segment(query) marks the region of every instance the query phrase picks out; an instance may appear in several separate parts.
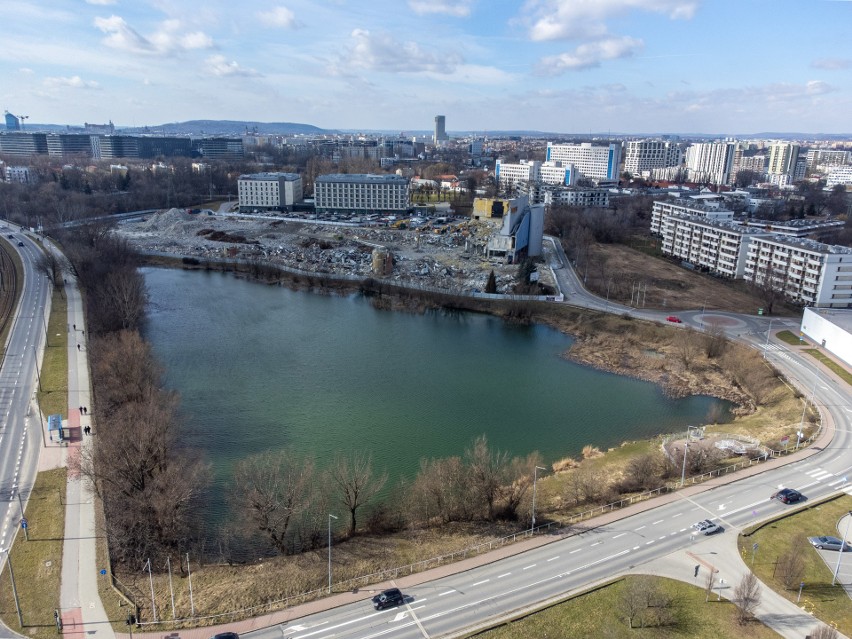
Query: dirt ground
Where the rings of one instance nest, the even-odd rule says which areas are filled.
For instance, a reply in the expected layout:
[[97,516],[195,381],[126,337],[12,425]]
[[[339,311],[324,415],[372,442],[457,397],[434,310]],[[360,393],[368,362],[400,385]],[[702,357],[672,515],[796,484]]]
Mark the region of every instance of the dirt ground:
[[[641,306],[663,310],[692,310],[696,309],[717,310],[756,314],[758,309],[765,305],[761,298],[753,294],[744,282],[719,279],[706,274],[688,270],[675,263],[623,245],[601,244],[593,246],[586,286],[595,293],[605,298],[609,287],[609,299],[622,303],[629,303],[632,295],[637,296],[636,291],[641,288]],[[773,315],[791,315],[797,312],[794,308],[775,303]]]

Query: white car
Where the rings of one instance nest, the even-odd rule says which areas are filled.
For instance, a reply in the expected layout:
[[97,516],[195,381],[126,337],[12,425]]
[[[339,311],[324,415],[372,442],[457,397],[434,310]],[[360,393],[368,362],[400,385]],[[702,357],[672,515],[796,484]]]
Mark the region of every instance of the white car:
[[691,526],[696,533],[704,535],[709,535],[720,532],[724,529],[721,526],[708,519],[697,522]]

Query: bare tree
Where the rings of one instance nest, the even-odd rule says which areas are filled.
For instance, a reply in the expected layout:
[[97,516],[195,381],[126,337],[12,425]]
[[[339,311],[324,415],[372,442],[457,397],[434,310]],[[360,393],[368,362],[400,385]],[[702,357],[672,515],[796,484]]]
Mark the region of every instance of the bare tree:
[[105,301],[116,317],[121,329],[136,328],[144,315],[148,297],[143,277],[137,270],[122,269],[108,275],[104,282],[103,287]]
[[349,534],[354,534],[357,525],[356,518],[357,511],[374,497],[384,486],[387,480],[387,474],[376,476],[373,471],[371,456],[362,452],[355,452],[348,456],[338,455],[330,471],[331,479],[340,491],[340,500],[350,515]]
[[646,577],[628,577],[625,584],[618,602],[618,606],[626,621],[629,628],[640,627],[644,627],[644,614],[647,607],[647,592],[650,587],[650,580]]
[[42,252],[38,257],[35,264],[37,270],[39,270],[49,277],[54,285],[60,284],[62,280],[61,272],[62,270],[61,264],[54,253],[49,249]]
[[491,451],[488,446],[486,435],[481,435],[475,439],[472,446],[465,451],[465,460],[471,479],[471,487],[477,503],[486,505],[488,520],[495,520],[495,505],[504,483],[508,461],[508,455],[499,451]]
[[708,602],[714,586],[715,582],[715,571],[711,568],[707,573],[704,584],[705,596],[705,602]]
[[678,357],[686,369],[690,369],[701,351],[702,343],[702,339],[700,334],[692,328],[685,328],[679,330],[674,342],[675,349]]
[[236,504],[267,538],[279,553],[286,554],[290,545],[290,528],[311,503],[314,480],[314,460],[299,457],[286,450],[263,452],[240,461],[234,471],[234,499]]
[[704,334],[704,350],[705,354],[709,359],[713,359],[722,355],[727,347],[728,341],[723,327],[716,324],[710,324],[707,328]]
[[822,624],[814,630],[810,632],[808,636],[812,639],[838,639],[839,635],[837,630],[829,625]]
[[420,470],[412,488],[413,498],[412,503],[420,519],[428,523],[433,517],[439,517],[444,523],[468,519],[472,510],[469,485],[466,480],[467,472],[460,457],[420,460]]
[[739,623],[743,625],[752,619],[757,608],[760,604],[761,600],[761,588],[758,579],[752,572],[748,572],[742,578],[734,590],[734,602],[737,608],[737,618]]
[[774,572],[786,589],[792,589],[798,587],[804,577],[805,571],[805,564],[803,556],[807,543],[800,535],[791,540],[788,550],[778,558]]

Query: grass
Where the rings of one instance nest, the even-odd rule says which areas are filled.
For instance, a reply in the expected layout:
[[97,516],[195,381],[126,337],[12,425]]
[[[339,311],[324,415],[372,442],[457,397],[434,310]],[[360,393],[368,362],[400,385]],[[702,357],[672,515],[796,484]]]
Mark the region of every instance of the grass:
[[843,379],[846,383],[852,385],[852,374],[833,360],[817,349],[805,349],[805,352],[812,356],[823,364],[833,372]]
[[782,341],[788,344],[798,346],[803,344],[803,341],[795,334],[788,330],[778,331],[775,336]]
[[[28,523],[29,541],[25,540],[23,533],[19,531],[11,552],[11,557],[24,625],[22,634],[39,639],[53,639],[58,635],[54,623],[53,612],[59,605],[60,580],[62,564],[65,511],[59,497],[65,494],[66,470],[61,468],[39,473],[26,509]],[[16,614],[12,590],[9,586],[7,569],[3,576],[4,584],[0,591],[0,616],[9,629],[20,630]]]
[[40,375],[41,383],[41,389],[38,393],[38,401],[43,415],[63,414],[63,418],[67,418],[68,400],[67,386],[68,372],[68,362],[67,347],[68,343],[67,322],[67,300],[63,287],[58,286],[54,288],[51,304],[51,311],[47,329],[48,338],[42,362]]
[[541,639],[571,637],[604,637],[615,639],[631,637],[631,639],[688,637],[692,639],[738,639],[745,636],[757,639],[766,639],[780,636],[757,621],[742,627],[735,621],[735,605],[725,600],[720,602],[713,598],[705,602],[705,590],[682,582],[655,577],[652,582],[675,599],[674,624],[665,627],[629,628],[620,610],[622,594],[634,576],[630,576],[624,579],[544,609],[517,620],[475,635],[479,639],[514,639],[518,637],[535,637]]
[[801,607],[823,621],[836,623],[839,631],[847,635],[852,634],[852,601],[840,586],[831,586],[833,571],[822,559],[817,551],[803,537],[825,534],[838,536],[836,525],[840,517],[852,509],[852,497],[843,495],[838,497],[812,505],[746,531],[739,537],[738,544],[745,560],[750,563],[753,543],[759,544],[753,570],[762,581],[789,600],[796,602],[799,589],[787,590],[776,575],[776,562],[780,556],[789,550],[793,541],[798,540],[801,545],[800,555],[804,561],[805,569],[803,580],[806,585],[802,593]]

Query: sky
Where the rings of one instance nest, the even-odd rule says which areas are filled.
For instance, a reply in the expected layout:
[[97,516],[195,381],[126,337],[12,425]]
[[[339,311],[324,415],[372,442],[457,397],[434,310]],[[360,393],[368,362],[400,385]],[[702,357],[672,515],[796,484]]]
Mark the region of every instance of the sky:
[[411,131],[432,129],[436,114],[445,114],[447,131],[532,130],[565,133],[674,133],[740,134],[761,132],[852,133],[852,0],[346,0],[2,0],[3,37],[0,43],[0,93],[3,108],[34,123],[71,124],[114,122],[118,126],[140,126],[199,119],[305,123],[328,129]]

